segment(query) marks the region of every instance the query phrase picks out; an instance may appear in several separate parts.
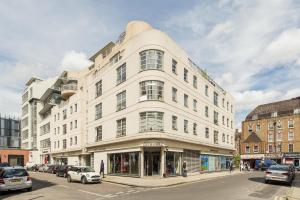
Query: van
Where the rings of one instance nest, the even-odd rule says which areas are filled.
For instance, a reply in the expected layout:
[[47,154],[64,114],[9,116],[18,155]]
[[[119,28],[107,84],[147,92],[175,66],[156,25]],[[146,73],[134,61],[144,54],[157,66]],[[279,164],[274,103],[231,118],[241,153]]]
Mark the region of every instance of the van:
[[264,159],[266,160],[256,160],[255,163],[255,169],[258,170],[265,170],[271,166],[273,165],[277,165],[278,164],[274,161],[269,159]]

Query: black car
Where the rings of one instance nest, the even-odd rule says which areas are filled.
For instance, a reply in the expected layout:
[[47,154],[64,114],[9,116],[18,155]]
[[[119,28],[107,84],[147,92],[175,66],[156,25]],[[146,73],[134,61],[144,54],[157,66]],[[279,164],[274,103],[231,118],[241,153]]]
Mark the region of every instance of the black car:
[[5,162],[1,163],[0,164],[0,168],[5,167],[9,167],[11,165],[9,163]]
[[69,171],[72,166],[70,165],[60,165],[57,170],[56,172],[56,176],[61,177],[62,177],[66,178],[67,176],[68,171]]
[[57,171],[60,165],[49,165],[47,172],[49,173],[56,174]]

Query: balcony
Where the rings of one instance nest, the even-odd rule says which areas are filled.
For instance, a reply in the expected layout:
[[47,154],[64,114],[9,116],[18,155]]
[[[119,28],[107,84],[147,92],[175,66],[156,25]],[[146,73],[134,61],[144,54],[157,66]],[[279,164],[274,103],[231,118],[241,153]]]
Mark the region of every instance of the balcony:
[[77,90],[77,83],[70,83],[63,85],[61,88],[61,94],[63,99],[67,99],[71,96],[75,94]]

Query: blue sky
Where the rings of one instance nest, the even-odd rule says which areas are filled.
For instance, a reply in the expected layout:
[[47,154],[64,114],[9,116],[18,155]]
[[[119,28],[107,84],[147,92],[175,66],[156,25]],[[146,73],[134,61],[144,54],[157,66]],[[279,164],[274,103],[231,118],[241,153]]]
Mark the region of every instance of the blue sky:
[[79,0],[75,1],[67,0],[40,1],[36,0],[1,0],[0,8],[0,113],[16,115],[20,114],[21,95],[25,82],[32,76],[38,76],[44,78],[50,77],[65,69],[80,69],[88,64],[87,58],[110,41],[115,41],[130,20],[143,20],[170,35],[191,57],[197,64],[208,71],[215,79],[219,83],[235,97],[236,105],[236,127],[239,127],[241,122],[249,111],[259,104],[300,96],[300,1],[285,0],[243,1],[231,0],[209,1],[194,1],[154,0],[150,1],[138,0],[124,1]]

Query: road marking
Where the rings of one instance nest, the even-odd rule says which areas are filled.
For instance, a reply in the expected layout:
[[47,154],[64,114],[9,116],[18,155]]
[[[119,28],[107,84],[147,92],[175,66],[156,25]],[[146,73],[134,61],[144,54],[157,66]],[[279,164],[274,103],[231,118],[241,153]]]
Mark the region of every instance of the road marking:
[[116,195],[123,194],[125,192],[117,192]]
[[69,186],[62,185],[58,185],[58,186],[66,188],[69,188]]
[[105,195],[101,195],[96,193],[83,190],[79,189],[78,191],[92,195],[99,196],[99,197],[103,197],[103,198],[107,196]]

